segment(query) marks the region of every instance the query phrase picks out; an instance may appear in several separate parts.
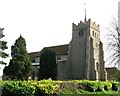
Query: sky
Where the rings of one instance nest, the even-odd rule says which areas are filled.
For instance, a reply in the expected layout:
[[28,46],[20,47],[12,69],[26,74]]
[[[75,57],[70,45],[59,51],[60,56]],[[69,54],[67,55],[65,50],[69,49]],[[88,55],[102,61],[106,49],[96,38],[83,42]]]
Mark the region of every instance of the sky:
[[[91,18],[92,21],[95,22],[100,25],[101,35],[101,39],[104,44],[104,48],[105,46],[105,42],[104,37],[105,39],[106,30],[105,30],[112,20],[113,16],[117,18],[118,2],[119,0],[69,0],[0,0],[0,28],[4,28],[4,33],[5,37],[4,40],[8,42],[7,44],[9,48],[7,51],[10,54],[11,47],[14,43],[17,38],[21,35],[25,38],[27,46],[27,51],[30,52],[40,51],[43,47],[67,44],[69,43],[72,37],[72,24],[73,22],[77,24],[79,22],[84,20],[85,14],[85,7],[86,9],[86,13],[87,19]],[[106,59],[106,55],[105,53],[105,57]],[[105,52],[105,47],[104,50]]]

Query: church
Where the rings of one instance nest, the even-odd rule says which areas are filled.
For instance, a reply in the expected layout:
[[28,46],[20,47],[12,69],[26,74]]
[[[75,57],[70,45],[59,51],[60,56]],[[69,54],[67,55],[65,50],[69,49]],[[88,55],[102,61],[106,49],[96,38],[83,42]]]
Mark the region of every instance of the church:
[[91,21],[91,19],[90,18],[87,22],[86,19],[84,22],[80,21],[77,25],[73,23],[72,26],[72,39],[69,44],[69,52],[68,59],[67,70],[69,74],[67,74],[68,79],[69,78],[76,79],[80,79],[97,80],[106,80],[106,74],[104,62],[104,58],[103,45],[100,39],[100,26],[96,24],[97,23]]
[[61,80],[72,79],[78,79],[97,80],[106,80],[107,78],[107,73],[106,71],[104,59],[103,44],[100,39],[100,27],[96,22],[92,22],[91,19],[86,20],[86,17],[84,21],[81,21],[77,24],[72,23],[72,38],[69,44],[60,45],[56,46],[44,47],[41,51],[29,53],[29,56],[32,63],[34,67],[34,80],[37,76],[37,74],[39,69],[39,65],[41,52],[46,48],[47,48],[55,52],[56,53],[57,69],[57,79]]

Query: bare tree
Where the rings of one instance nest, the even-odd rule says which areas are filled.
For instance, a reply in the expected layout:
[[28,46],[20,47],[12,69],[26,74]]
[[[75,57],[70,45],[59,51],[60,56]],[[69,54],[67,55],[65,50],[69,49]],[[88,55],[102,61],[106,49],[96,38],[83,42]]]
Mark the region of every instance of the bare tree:
[[109,65],[114,64],[114,66],[118,66],[117,65],[119,66],[120,62],[120,29],[118,27],[118,23],[116,19],[114,18],[113,17],[113,21],[109,27],[108,29],[107,27],[108,32],[109,32],[106,37],[107,37],[107,51],[110,52],[109,61],[111,61],[107,64]]

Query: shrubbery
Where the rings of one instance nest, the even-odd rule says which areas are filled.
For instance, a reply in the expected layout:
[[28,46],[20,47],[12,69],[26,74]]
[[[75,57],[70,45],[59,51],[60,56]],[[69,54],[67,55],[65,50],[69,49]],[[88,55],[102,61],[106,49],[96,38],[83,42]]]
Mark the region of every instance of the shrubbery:
[[34,95],[36,88],[35,86],[31,84],[26,81],[2,81],[2,92],[3,96],[8,96],[6,95],[11,96],[30,96]]
[[43,80],[39,81],[0,81],[2,83],[0,83],[2,87],[2,91],[3,95],[1,96],[38,96],[52,94],[118,94],[118,88],[120,84],[120,83],[111,81],[104,82],[100,81],[96,81],[82,80],[77,80],[61,81]]

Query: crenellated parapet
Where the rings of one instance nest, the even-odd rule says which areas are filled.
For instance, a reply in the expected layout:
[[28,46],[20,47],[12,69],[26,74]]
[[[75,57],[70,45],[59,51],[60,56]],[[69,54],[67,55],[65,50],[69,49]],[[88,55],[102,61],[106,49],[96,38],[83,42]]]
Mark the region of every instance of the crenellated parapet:
[[75,30],[83,29],[89,27],[90,29],[90,27],[98,31],[100,30],[100,28],[99,24],[96,24],[96,22],[92,22],[91,19],[87,19],[89,20],[84,22],[83,21],[79,21],[81,22],[77,24],[72,23],[72,29]]

